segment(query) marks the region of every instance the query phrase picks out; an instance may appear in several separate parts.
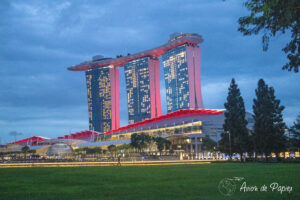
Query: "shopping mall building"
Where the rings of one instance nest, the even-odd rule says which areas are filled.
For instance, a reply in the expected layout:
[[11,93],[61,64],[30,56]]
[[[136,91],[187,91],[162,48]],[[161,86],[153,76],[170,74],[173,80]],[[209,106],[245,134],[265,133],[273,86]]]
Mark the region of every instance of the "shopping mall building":
[[[224,115],[223,110],[201,109],[186,109],[184,110],[178,110],[159,117],[146,120],[115,129],[104,133],[100,133],[90,130],[73,133],[56,138],[32,137],[17,141],[6,145],[1,148],[1,151],[20,151],[23,146],[28,146],[32,149],[36,150],[37,154],[44,156],[58,156],[63,154],[73,152],[68,148],[74,149],[86,147],[92,148],[99,147],[106,150],[109,145],[116,145],[129,144],[130,142],[131,135],[135,133],[139,134],[144,133],[154,137],[163,137],[171,141],[171,147],[174,151],[191,153],[195,155],[206,150],[202,148],[202,139],[207,136],[216,141],[220,140],[220,136],[223,131]],[[250,113],[246,113],[246,118],[248,121],[248,127],[250,130],[253,126],[253,119]],[[60,148],[55,154],[55,148]]]

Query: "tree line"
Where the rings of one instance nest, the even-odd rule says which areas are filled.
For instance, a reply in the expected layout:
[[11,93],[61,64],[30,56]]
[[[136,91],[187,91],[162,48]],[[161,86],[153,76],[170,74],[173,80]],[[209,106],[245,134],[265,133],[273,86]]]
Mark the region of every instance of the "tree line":
[[94,157],[98,157],[102,155],[109,154],[113,157],[118,157],[120,153],[128,152],[130,151],[134,151],[137,153],[143,153],[146,148],[151,148],[157,150],[162,154],[163,150],[171,150],[171,142],[168,140],[162,137],[152,137],[145,133],[137,134],[135,133],[131,135],[131,141],[129,144],[125,144],[119,145],[117,146],[112,144],[112,145],[107,146],[107,149],[102,149],[101,147],[97,147],[93,148],[87,147],[79,148],[74,151],[75,155],[85,158],[88,154]]
[[0,156],[3,162],[5,156],[8,156],[13,158],[17,158],[17,155],[19,155],[19,160],[20,158],[20,154],[23,154],[24,161],[25,160],[27,159],[27,155],[30,154],[32,156],[38,157],[40,156],[36,155],[36,150],[33,150],[28,147],[29,146],[25,146],[20,149],[22,150],[16,151],[0,152]]
[[155,144],[157,149],[160,153],[161,154],[163,150],[170,150],[171,148],[171,142],[165,138],[161,137],[152,137],[147,134],[143,133],[139,134],[135,133],[131,135],[131,141],[130,145],[139,152],[141,152],[146,148],[150,146],[150,145],[154,143]]
[[225,153],[231,158],[234,153],[238,153],[243,161],[244,152],[250,157],[257,159],[257,155],[265,155],[266,161],[274,152],[278,160],[279,158],[279,153],[291,148],[299,150],[300,132],[300,115],[294,125],[289,131],[293,133],[292,136],[288,137],[284,134],[288,130],[286,125],[283,121],[282,111],[284,110],[284,106],[280,105],[280,100],[276,98],[274,88],[267,85],[263,79],[259,79],[257,88],[255,91],[256,96],[253,100],[253,113],[254,125],[253,130],[248,130],[247,125],[246,114],[244,102],[237,84],[233,78],[228,90],[227,102],[224,105],[226,110],[224,113],[225,117],[224,126],[223,124],[224,131],[221,135],[220,146],[220,150]]

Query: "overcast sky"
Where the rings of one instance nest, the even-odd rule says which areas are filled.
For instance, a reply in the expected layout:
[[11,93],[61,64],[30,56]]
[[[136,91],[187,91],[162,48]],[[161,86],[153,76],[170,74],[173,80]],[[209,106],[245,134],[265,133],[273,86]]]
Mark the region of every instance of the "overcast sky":
[[[262,52],[261,36],[244,37],[241,33],[237,31],[238,26],[237,21],[239,17],[247,15],[248,11],[243,6],[241,0],[184,0],[150,0],[135,1],[125,0],[65,1],[61,0],[29,1],[0,0],[0,138],[2,143],[9,142],[14,139],[8,134],[13,130],[23,134],[16,139],[34,136],[58,137],[73,132],[88,129],[88,114],[86,89],[84,72],[73,72],[65,69],[86,60],[90,60],[93,55],[101,54],[107,57],[114,57],[120,54],[135,53],[155,47],[167,42],[169,35],[174,32],[195,33],[201,34],[205,41],[199,45],[202,49],[201,68],[201,79],[203,100],[205,108],[223,108],[231,78],[235,78],[239,86],[246,105],[247,111],[252,112],[252,103],[255,96],[254,92],[259,78],[265,79],[266,83],[275,88],[275,94],[285,107],[284,114],[284,119],[287,124],[291,125],[300,111],[300,95],[299,74],[280,70],[287,60],[281,50],[289,40],[289,34],[284,35],[280,34],[270,40],[270,49],[266,52]],[[127,125],[127,110],[124,75],[124,71],[120,68],[120,97],[121,125]],[[166,105],[164,83],[161,79],[162,110],[166,113]]]

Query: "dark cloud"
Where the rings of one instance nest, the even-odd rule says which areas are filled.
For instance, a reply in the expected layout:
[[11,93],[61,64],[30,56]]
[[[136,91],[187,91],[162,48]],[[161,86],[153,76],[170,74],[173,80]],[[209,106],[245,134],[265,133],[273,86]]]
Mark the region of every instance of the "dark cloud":
[[[0,6],[0,131],[5,141],[11,140],[8,133],[13,130],[20,132],[25,136],[41,135],[52,137],[63,135],[71,131],[78,131],[88,128],[87,102],[84,73],[66,71],[67,67],[89,59],[96,54],[101,54],[112,57],[121,54],[133,53],[149,49],[167,42],[169,34],[173,32],[193,32],[201,34],[204,39],[204,43],[200,45],[202,49],[202,80],[204,104],[209,108],[222,108],[227,94],[227,89],[231,78],[235,77],[240,87],[246,103],[246,107],[250,111],[258,78],[264,78],[270,85],[274,86],[277,96],[286,107],[284,115],[286,121],[290,124],[299,112],[299,87],[297,83],[299,75],[281,71],[281,66],[287,61],[281,50],[289,38],[289,34],[278,36],[270,41],[270,48],[268,52],[262,52],[260,36],[245,37],[237,31],[238,26],[237,21],[239,17],[247,15],[247,11],[242,5],[243,1],[231,1],[211,0],[203,1],[195,0],[181,1],[177,0],[155,1],[124,1],[110,0],[100,1],[96,0],[82,1],[40,1],[36,0],[28,1],[17,0],[13,1],[1,0]],[[121,124],[125,125],[127,121],[127,111],[124,74],[121,68],[120,73],[120,80]],[[163,111],[165,111],[165,95],[162,94]],[[162,79],[162,92],[164,92]]]

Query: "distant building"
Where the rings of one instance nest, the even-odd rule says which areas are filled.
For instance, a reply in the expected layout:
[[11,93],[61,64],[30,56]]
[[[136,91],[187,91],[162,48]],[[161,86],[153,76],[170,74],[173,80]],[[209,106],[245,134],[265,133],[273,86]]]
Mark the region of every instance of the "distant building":
[[119,91],[119,75],[118,69],[113,67],[109,66],[86,71],[86,80],[88,99],[89,123],[89,129],[99,132],[105,132],[114,129],[118,128],[120,124],[119,113],[119,97],[118,99]]
[[127,62],[124,66],[126,85],[128,106],[128,118],[129,124],[131,124],[148,119],[156,117],[161,115],[160,90],[160,84],[159,69],[160,65],[159,60],[154,58],[148,57],[145,57]]
[[196,45],[187,43],[180,46],[178,46],[167,51],[162,55],[165,81],[167,101],[167,109],[168,113],[181,109],[196,108],[203,108],[203,104],[201,91],[200,74],[200,48]]

